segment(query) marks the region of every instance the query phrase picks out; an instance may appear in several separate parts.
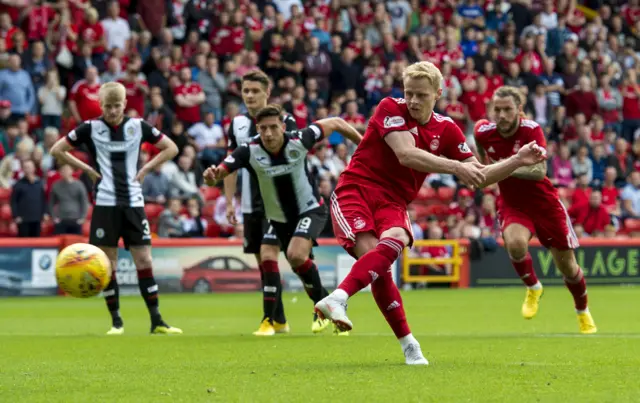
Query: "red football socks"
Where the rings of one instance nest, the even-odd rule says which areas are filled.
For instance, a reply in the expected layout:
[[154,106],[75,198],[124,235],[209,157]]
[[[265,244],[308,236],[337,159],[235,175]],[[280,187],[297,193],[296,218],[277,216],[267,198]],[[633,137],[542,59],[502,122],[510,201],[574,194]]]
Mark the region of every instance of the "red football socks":
[[387,271],[375,280],[371,285],[372,294],[380,310],[397,338],[405,337],[411,333],[407,322],[402,300],[401,296],[397,287],[393,281],[391,273]]
[[566,286],[572,294],[574,300],[575,306],[576,311],[583,311],[587,309],[587,300],[588,302],[587,293],[586,282],[581,268],[578,268],[578,272],[575,276],[571,278],[565,277],[564,280]]
[[538,279],[534,270],[531,256],[528,252],[524,259],[520,261],[516,261],[511,259],[513,266],[525,285],[529,287],[533,286],[538,283]]
[[347,276],[338,287],[346,292],[350,297],[377,279],[387,274],[391,265],[399,256],[404,248],[404,243],[394,238],[385,238],[380,240],[376,247],[365,254],[358,259]]

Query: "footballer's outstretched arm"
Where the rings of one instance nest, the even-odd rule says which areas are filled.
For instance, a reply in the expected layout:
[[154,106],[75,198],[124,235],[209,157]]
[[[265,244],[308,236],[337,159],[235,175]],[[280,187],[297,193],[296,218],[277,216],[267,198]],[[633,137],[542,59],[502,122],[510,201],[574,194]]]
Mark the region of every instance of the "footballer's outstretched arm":
[[[545,161],[546,157],[546,152],[533,141],[521,148],[518,154],[514,155],[509,158],[482,168],[482,172],[485,176],[485,180],[478,186],[482,188],[505,179],[511,175],[515,171],[519,168],[535,165]],[[463,161],[466,163],[479,163],[474,156]]]
[[359,144],[362,139],[362,136],[356,129],[343,119],[338,117],[333,117],[331,118],[327,118],[314,122],[317,125],[322,128],[324,138],[329,137],[335,130],[339,133],[356,144]]
[[512,176],[521,179],[538,181],[542,180],[546,177],[547,169],[547,161],[543,161],[537,164],[529,166],[524,166],[517,169],[510,175]]
[[384,139],[394,152],[399,161],[402,165],[420,172],[452,174],[461,179],[465,184],[473,186],[480,186],[485,180],[485,175],[481,172],[479,163],[474,159],[477,164],[464,164],[458,161],[444,158],[436,156],[416,147],[414,136],[408,131],[394,131],[386,135]]
[[[247,144],[243,144],[235,149],[231,154],[227,156],[221,164],[217,166],[212,166],[206,169],[203,175],[206,183],[209,186],[214,186],[220,180],[224,179],[232,173],[236,172],[241,168],[249,166],[250,154],[250,149]],[[227,185],[225,181],[225,187]]]

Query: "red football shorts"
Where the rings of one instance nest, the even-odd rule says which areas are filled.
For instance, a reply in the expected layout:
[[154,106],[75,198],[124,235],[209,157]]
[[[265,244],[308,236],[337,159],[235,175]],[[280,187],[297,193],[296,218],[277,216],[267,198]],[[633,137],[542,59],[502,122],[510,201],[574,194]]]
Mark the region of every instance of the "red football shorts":
[[391,228],[397,227],[405,229],[409,236],[411,245],[413,241],[412,228],[405,203],[393,200],[383,189],[350,185],[345,185],[336,189],[331,197],[331,215],[334,233],[341,246],[351,255],[356,258],[354,251],[356,235],[363,232],[370,232],[378,238],[385,231]]
[[536,235],[542,245],[547,248],[555,248],[559,250],[565,250],[579,248],[579,241],[573,229],[570,218],[565,208],[558,199],[556,206],[545,205],[538,213],[533,214],[502,204],[499,209],[499,215],[502,232],[511,224],[519,224],[527,228],[531,233]]

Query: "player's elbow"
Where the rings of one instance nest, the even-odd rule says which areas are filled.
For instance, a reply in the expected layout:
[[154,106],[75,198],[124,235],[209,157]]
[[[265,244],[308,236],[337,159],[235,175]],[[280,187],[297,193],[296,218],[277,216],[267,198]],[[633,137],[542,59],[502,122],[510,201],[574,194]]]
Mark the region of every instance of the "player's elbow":
[[415,161],[416,161],[415,154],[411,148],[402,148],[404,149],[394,150],[395,154],[398,159],[399,163],[404,166],[409,168],[413,168]]
[[171,141],[168,147],[168,154],[170,155],[171,159],[175,158],[178,155],[179,151],[179,150],[176,144],[172,141]]

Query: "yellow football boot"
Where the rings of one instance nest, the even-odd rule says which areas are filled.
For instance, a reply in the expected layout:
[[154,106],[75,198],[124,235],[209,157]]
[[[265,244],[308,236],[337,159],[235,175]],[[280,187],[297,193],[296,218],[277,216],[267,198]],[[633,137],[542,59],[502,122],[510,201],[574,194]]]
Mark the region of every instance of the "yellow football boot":
[[582,313],[578,313],[577,316],[579,325],[580,333],[585,334],[593,334],[597,332],[597,328],[590,312],[588,311]]
[[537,313],[539,306],[539,302],[543,294],[543,289],[542,286],[539,290],[527,288],[527,290],[524,302],[522,306],[522,314],[525,319],[532,319]]
[[122,335],[124,332],[124,328],[122,327],[113,327],[105,334],[108,335]]
[[259,336],[271,336],[275,335],[276,331],[274,327],[269,318],[265,318],[261,323],[259,328],[257,331],[253,332],[254,335]]
[[152,325],[151,332],[151,334],[167,334],[172,335],[181,334],[184,332],[180,329],[175,327],[170,326],[163,321],[156,325]]
[[287,322],[283,323],[280,323],[276,321],[273,322],[273,327],[275,331],[276,334],[286,334],[290,333],[290,328],[288,323]]
[[327,319],[320,319],[316,313],[314,313],[311,329],[313,333],[319,333],[323,331],[331,324],[331,320]]
[[349,336],[350,331],[340,331],[340,330],[334,323],[333,328],[333,335],[342,336]]

